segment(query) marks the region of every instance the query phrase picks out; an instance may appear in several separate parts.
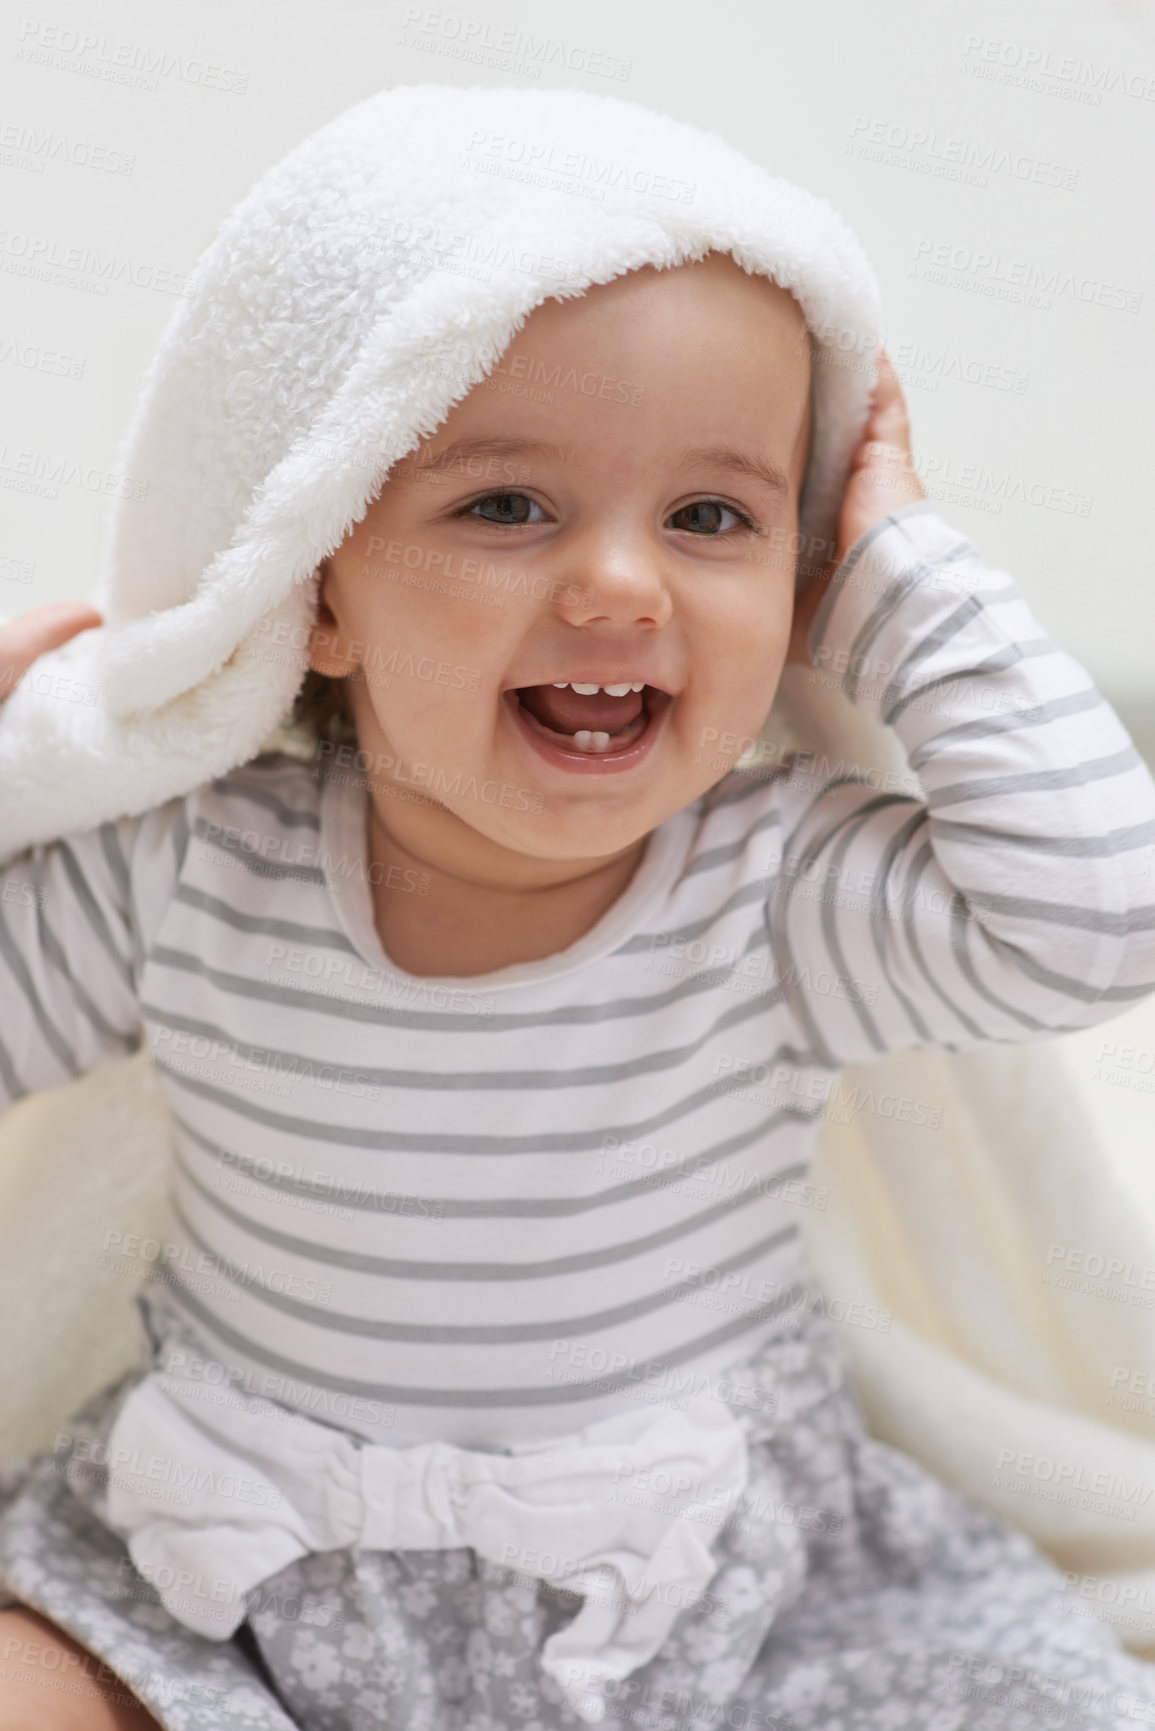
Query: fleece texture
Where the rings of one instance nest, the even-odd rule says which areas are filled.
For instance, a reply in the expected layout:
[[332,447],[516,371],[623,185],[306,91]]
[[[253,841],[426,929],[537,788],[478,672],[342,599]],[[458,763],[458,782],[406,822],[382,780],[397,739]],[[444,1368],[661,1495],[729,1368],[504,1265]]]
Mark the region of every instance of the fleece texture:
[[[865,421],[880,321],[878,285],[857,239],[828,204],[764,171],[718,137],[615,98],[565,91],[415,86],[384,90],[335,118],[268,171],[229,216],[198,264],[149,369],[117,462],[145,496],[118,503],[93,599],[107,622],[45,658],[0,710],[0,864],[30,845],[148,809],[248,761],[278,731],[305,676],[304,645],[316,606],[316,567],[358,521],[390,470],[491,369],[533,308],[648,264],[668,268],[717,248],[796,295],[814,340],[812,452],[802,501],[801,542],[812,558],[831,548],[848,463]],[[1030,1044],[961,1054],[893,1054],[855,1079],[942,1108],[952,1127],[950,1158],[926,1159],[911,1126],[860,1107],[824,1126],[817,1172],[830,1204],[807,1214],[814,1269],[839,1302],[855,1390],[872,1430],[1028,1532],[1068,1568],[1103,1577],[1096,1610],[1155,1600],[1155,1512],[1127,1524],[1087,1499],[1008,1497],[993,1484],[1004,1449],[1056,1462],[1070,1483],[1105,1473],[1155,1484],[1155,1417],[1107,1407],[1114,1369],[1155,1363],[1152,1313],[1046,1283],[1050,1245],[1102,1243],[1133,1267],[1155,1267],[1155,1233],[1114,1179],[1058,1050]],[[114,1234],[164,1234],[167,1110],[143,1053],[13,1107],[0,1118],[0,1337],[4,1344],[0,1455],[45,1445],[79,1402],[136,1359],[131,1283],[107,1253]],[[833,692],[786,671],[768,737],[884,770],[896,767],[896,739]],[[1136,1616],[1119,1616],[1122,1638],[1141,1647],[1155,1638]],[[861,1325],[869,1309],[892,1317],[886,1330]]]

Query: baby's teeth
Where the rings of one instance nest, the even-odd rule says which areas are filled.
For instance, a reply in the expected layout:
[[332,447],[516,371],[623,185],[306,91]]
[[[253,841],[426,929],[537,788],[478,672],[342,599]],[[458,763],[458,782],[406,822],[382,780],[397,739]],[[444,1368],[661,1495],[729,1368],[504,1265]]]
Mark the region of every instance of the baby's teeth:
[[595,754],[607,751],[610,743],[610,736],[608,732],[597,730],[577,730],[572,737],[574,743],[578,749],[586,753]]
[[645,687],[644,682],[630,683],[621,683],[603,686],[585,683],[553,682],[553,689],[572,689],[576,694],[592,696],[602,692],[612,697],[621,697],[631,692],[635,693],[643,691]]

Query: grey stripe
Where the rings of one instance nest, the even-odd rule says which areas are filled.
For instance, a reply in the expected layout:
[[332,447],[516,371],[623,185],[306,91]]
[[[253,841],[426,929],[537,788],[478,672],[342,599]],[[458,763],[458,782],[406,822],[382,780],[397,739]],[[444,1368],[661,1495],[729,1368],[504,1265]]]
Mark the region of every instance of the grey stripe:
[[117,973],[131,991],[135,989],[131,966],[119,948],[105,916],[92,893],[81,866],[68,839],[64,838],[55,843],[58,854],[78,904],[83,910],[89,926],[112,962]]
[[[923,663],[956,637],[973,619],[980,616],[989,606],[1023,599],[1016,584],[1010,583],[998,589],[973,593],[964,600],[924,638],[918,642],[893,670],[892,686],[896,692],[910,671]],[[1031,653],[1051,653],[1055,647],[1048,637],[1031,641],[1040,646]]]
[[807,649],[813,666],[818,666],[818,650],[824,646],[824,639],[836,604],[851,575],[869,548],[892,525],[888,517],[876,524],[849,549],[841,564],[827,581],[826,590],[817,607],[807,635]]
[[1045,1033],[1049,1031],[1046,1023],[1020,1010],[990,990],[978,975],[970,953],[968,928],[975,922],[965,897],[957,890],[951,901],[951,943],[956,962],[960,971],[975,993],[1026,1028],[1039,1033]]
[[747,828],[737,840],[701,852],[682,874],[682,882],[703,872],[712,870],[741,856],[754,839],[765,830],[781,826],[782,814],[776,810],[763,815],[752,825]]
[[[683,977],[702,988],[734,989],[733,982],[739,978],[750,983],[750,990],[746,995],[751,1003],[758,1002],[768,1011],[776,1007],[782,995],[777,984],[770,984],[763,990],[754,990],[754,976],[747,970],[740,969],[740,964],[762,951],[768,951],[759,977],[770,978],[771,964],[765,933],[760,923],[746,937],[740,948],[733,948],[730,952],[734,961],[711,965],[671,954],[666,945],[653,951],[655,958],[666,956],[669,961],[683,964]],[[763,884],[758,884],[758,902],[764,902],[766,892]],[[678,943],[684,941],[676,934],[671,934]],[[738,990],[745,992],[745,986],[739,986]],[[655,971],[667,972],[664,967]]]
[[[668,1307],[696,1288],[703,1275],[689,1278],[675,1285],[604,1310],[573,1318],[500,1324],[423,1324],[376,1320],[333,1311],[292,1298],[265,1286],[258,1278],[216,1251],[196,1232],[175,1202],[174,1208],[190,1238],[214,1259],[215,1271],[281,1313],[337,1333],[360,1338],[433,1345],[501,1345],[600,1332]],[[702,1274],[727,1273],[746,1265],[797,1236],[797,1223],[779,1229]]]
[[99,826],[98,836],[103,854],[119,890],[121,901],[121,910],[126,918],[131,914],[131,883],[128,865],[123,852],[116,822],[105,822]]
[[[829,864],[835,869],[835,880],[848,850],[859,837],[862,830],[879,811],[877,803],[869,802],[838,826],[844,833],[834,845]],[[820,923],[830,956],[843,979],[851,978],[841,939],[835,902],[824,900],[820,904]],[[849,1001],[865,1035],[876,1051],[883,1052],[887,1048],[884,1036],[867,1006],[852,995]],[[836,830],[828,833],[827,844],[835,838]]]
[[936,689],[960,684],[964,681],[988,678],[1014,667],[1023,657],[1022,649],[1016,641],[999,649],[979,663],[966,668],[946,671],[928,680],[924,684],[904,689],[893,681],[889,683],[880,700],[880,716],[886,725],[893,725],[895,718],[907,707]]
[[327,889],[327,878],[321,868],[304,864],[288,865],[264,857],[258,851],[246,848],[238,842],[230,841],[224,833],[214,836],[207,835],[209,825],[204,818],[198,816],[194,821],[193,831],[205,846],[226,854],[239,861],[252,875],[275,880],[308,883]]
[[903,901],[903,924],[910,950],[919,968],[931,989],[964,1027],[973,1040],[983,1041],[984,1031],[945,990],[926,961],[918,935],[914,900],[918,884],[928,865],[936,862],[933,848],[928,838],[912,856]]
[[736,890],[705,916],[661,933],[641,933],[626,941],[613,952],[615,957],[639,953],[656,947],[653,940],[660,935],[672,942],[693,941],[718,925],[730,914],[745,906],[762,901],[762,885],[756,881]]
[[291,807],[266,788],[227,779],[218,779],[211,784],[211,792],[229,798],[246,800],[270,812],[277,817],[286,828],[304,827],[316,832],[321,828],[317,811]]
[[360,954],[342,930],[270,916],[257,916],[233,907],[219,898],[191,884],[180,883],[176,888],[174,900],[199,911],[234,929],[256,936],[283,937],[301,945],[312,945],[333,949],[360,959]]
[[866,656],[866,652],[882,630],[896,609],[902,605],[911,591],[920,585],[929,568],[921,563],[899,576],[876,604],[860,628],[850,648],[842,688],[850,702],[858,702],[862,677],[870,670],[864,667],[861,675],[854,671],[855,663]]
[[872,939],[880,970],[918,1037],[926,1045],[933,1045],[934,1033],[915,1000],[909,998],[891,971],[887,956],[887,923],[892,920],[887,901],[887,893],[892,869],[900,860],[905,862],[913,840],[926,826],[928,820],[925,812],[920,806],[894,833],[883,851],[880,863],[881,867],[873,886],[870,921]]
[[976,890],[967,891],[967,898],[971,904],[1018,917],[1034,918],[1064,926],[1100,932],[1122,937],[1133,931],[1152,929],[1155,925],[1155,906],[1148,905],[1136,907],[1121,915],[1075,905],[1061,904]]
[[961,803],[973,799],[1086,785],[1093,781],[1112,777],[1144,762],[1132,745],[1114,754],[1061,768],[970,779],[939,788],[930,794],[926,802],[929,809]]
[[648,1118],[630,1125],[597,1126],[586,1130],[543,1132],[536,1135],[452,1135],[444,1131],[423,1133],[337,1126],[263,1109],[240,1097],[169,1068],[153,1054],[158,1069],[190,1092],[229,1108],[233,1113],[298,1138],[304,1136],[323,1144],[391,1152],[504,1155],[583,1152],[602,1147],[608,1134],[622,1134],[627,1141],[651,1133],[744,1086],[740,1076],[722,1078],[720,1082],[703,1087]]
[[[419,1205],[429,1219],[528,1219],[573,1218],[607,1206],[614,1206],[701,1176],[721,1160],[796,1123],[807,1124],[820,1114],[812,1108],[782,1107],[750,1128],[711,1144],[676,1165],[666,1166],[637,1180],[625,1181],[591,1195],[572,1197],[510,1197],[479,1199],[407,1195],[415,1213]],[[399,1213],[396,1192],[378,1192],[359,1185],[355,1195],[335,1184],[296,1178],[288,1174],[260,1172],[262,1162],[227,1149],[197,1130],[180,1112],[170,1107],[171,1116],[185,1137],[226,1165],[251,1182],[279,1194],[328,1201],[351,1210],[390,1215]],[[190,1178],[215,1198],[216,1193],[183,1162]],[[776,1063],[791,1048],[781,1047],[767,1063]],[[618,1151],[613,1148],[598,1150],[609,1158]],[[177,1158],[182,1158],[178,1139]]]
[[[357,1066],[355,1072],[334,1064],[338,1076],[355,1074],[363,1083],[395,1089],[438,1093],[552,1090],[602,1086],[678,1068],[702,1052],[717,1036],[764,1012],[767,993],[752,993],[727,1008],[693,1039],[678,1047],[657,1049],[619,1062],[551,1070],[510,1070],[493,1068],[474,1071],[444,1071]],[[273,1061],[254,1065],[272,1076],[293,1080],[299,1070],[318,1067],[316,1059],[273,1046],[260,1046],[235,1038],[216,1023],[178,1014],[142,1000],[141,1013],[168,1028],[220,1042],[251,1064],[257,1054]]]
[[837,600],[850,575],[874,542],[905,515],[917,515],[934,509],[930,501],[915,501],[908,507],[901,507],[868,530],[848,551],[840,566],[828,582],[826,592],[819,604],[809,630],[807,647],[812,659],[816,664],[816,651],[822,644]]
[[121,841],[117,822],[106,822],[100,826],[98,833],[101,847],[111,875],[117,886],[121,904],[120,910],[131,941],[133,978],[135,987],[141,963],[141,940],[132,891],[131,875]]
[[894,668],[887,692],[888,696],[901,690],[912,672],[933,656],[964,629],[983,609],[983,599],[973,594],[964,599],[924,637],[915,642]]
[[892,681],[880,700],[880,707],[890,702],[890,708],[882,711],[881,718],[886,725],[893,726],[896,717],[907,707],[937,688],[954,684],[970,679],[984,678],[1005,671],[1032,656],[1057,654],[1057,646],[1048,638],[1035,642],[1016,642],[1001,649],[978,665],[942,674],[904,693]]
[[136,1050],[140,1042],[140,1024],[126,1030],[114,1027],[91,998],[80,980],[73,974],[68,957],[55,933],[51,928],[43,908],[37,908],[41,955],[57,969],[66,985],[70,1001],[81,1011],[101,1041],[110,1046],[120,1046],[126,1053]]
[[[1084,1003],[1095,1004],[1101,1001],[1131,1002],[1145,997],[1155,990],[1155,981],[1132,987],[1113,986],[1097,990],[1089,989],[1083,981],[1059,974],[1041,964],[1009,942],[998,937],[981,923],[975,921],[985,941],[1008,962],[1012,963],[1029,978],[1063,995]],[[1081,1028],[1086,1025],[1081,1023],[1074,1026]]]
[[908,755],[909,766],[917,772],[925,760],[943,750],[975,740],[1045,724],[1049,721],[1108,707],[1096,687],[1092,686],[1084,690],[1037,705],[1030,709],[988,720],[976,720],[949,727],[925,741]]
[[[547,1387],[448,1389],[387,1384],[333,1375],[325,1370],[314,1369],[256,1343],[218,1317],[175,1276],[171,1279],[180,1303],[208,1331],[267,1370],[274,1370],[312,1386],[401,1405],[449,1408],[551,1407],[599,1397],[640,1381],[629,1369],[583,1382],[561,1383]],[[641,1361],[647,1376],[655,1370],[670,1370],[710,1353],[714,1347],[773,1320],[812,1298],[804,1281],[796,1280],[782,1294],[712,1331],[658,1357],[650,1353]]]
[[6,960],[11,974],[35,1020],[46,1045],[71,1077],[79,1076],[82,1071],[81,1063],[75,1054],[64,1041],[41,999],[32,976],[8,928],[2,905],[0,903],[0,952]]
[[936,817],[934,824],[935,837],[990,847],[1018,846],[1038,852],[1066,857],[1111,857],[1130,851],[1144,843],[1155,841],[1155,818],[1142,824],[1092,837],[1076,837],[1021,833]]

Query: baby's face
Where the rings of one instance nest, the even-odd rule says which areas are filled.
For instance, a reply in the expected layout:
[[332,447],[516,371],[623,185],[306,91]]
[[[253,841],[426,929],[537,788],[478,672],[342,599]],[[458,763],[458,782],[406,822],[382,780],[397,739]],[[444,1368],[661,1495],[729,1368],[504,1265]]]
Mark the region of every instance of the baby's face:
[[322,673],[346,674],[367,777],[386,826],[416,785],[490,843],[545,860],[605,858],[627,848],[720,779],[765,718],[784,662],[793,611],[792,543],[809,437],[809,355],[804,322],[794,298],[765,279],[746,275],[727,255],[665,272],[648,267],[532,313],[498,365],[393,472],[365,516],[327,563],[311,661]]

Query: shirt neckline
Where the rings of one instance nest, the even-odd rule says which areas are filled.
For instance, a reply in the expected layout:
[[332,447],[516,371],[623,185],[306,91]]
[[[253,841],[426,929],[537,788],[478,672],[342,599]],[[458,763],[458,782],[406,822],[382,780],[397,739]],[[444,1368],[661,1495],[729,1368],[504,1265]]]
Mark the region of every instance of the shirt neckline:
[[[360,958],[392,980],[408,985],[490,992],[549,981],[573,973],[616,950],[643,925],[646,915],[666,896],[685,864],[697,824],[695,804],[676,813],[651,832],[643,857],[627,888],[592,928],[569,947],[534,961],[514,964],[479,976],[410,975],[386,955],[375,925],[368,869],[369,786],[359,775],[330,772],[322,776],[320,807],[322,864],[326,885],[346,934]],[[334,870],[335,862],[344,862],[344,870]]]

